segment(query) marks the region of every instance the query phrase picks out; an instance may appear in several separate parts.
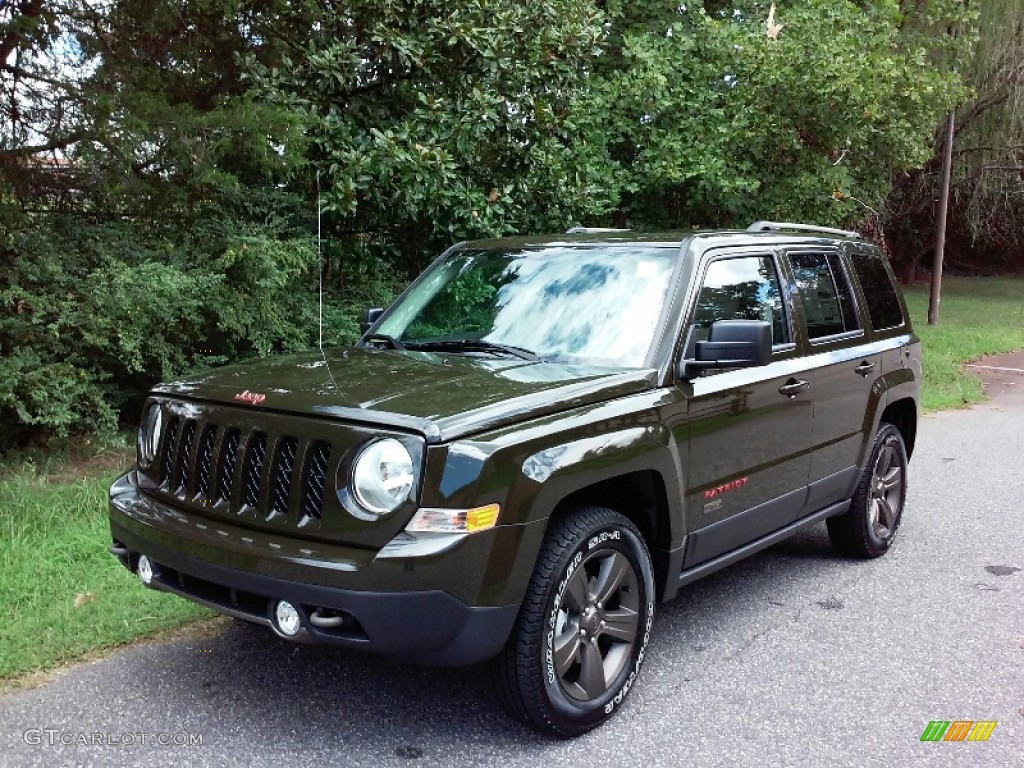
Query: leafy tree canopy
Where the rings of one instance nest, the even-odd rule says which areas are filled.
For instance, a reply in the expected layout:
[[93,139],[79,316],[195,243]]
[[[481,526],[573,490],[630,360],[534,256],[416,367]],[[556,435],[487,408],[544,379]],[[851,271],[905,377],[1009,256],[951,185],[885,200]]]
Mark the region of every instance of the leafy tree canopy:
[[352,246],[413,266],[457,239],[564,227],[565,222],[600,215],[616,202],[600,184],[608,172],[573,121],[573,108],[586,98],[586,66],[600,51],[602,14],[593,5],[572,0],[508,1],[354,0],[337,12],[328,4],[305,3],[291,8],[288,25],[304,32],[287,46],[276,66],[250,57],[246,62],[259,97],[300,116],[311,143],[308,158],[321,176],[325,206],[338,232],[361,234]]
[[608,119],[601,136],[624,178],[620,206],[626,218],[660,226],[743,226],[761,218],[839,223],[855,221],[884,202],[892,174],[919,165],[930,156],[932,129],[942,114],[964,93],[951,69],[935,66],[939,53],[951,48],[960,53],[969,41],[934,33],[965,18],[960,3],[931,3],[913,17],[894,0],[860,3],[819,0],[784,4],[774,14],[767,3],[708,3],[684,6],[649,0],[608,3],[613,31],[596,89]]

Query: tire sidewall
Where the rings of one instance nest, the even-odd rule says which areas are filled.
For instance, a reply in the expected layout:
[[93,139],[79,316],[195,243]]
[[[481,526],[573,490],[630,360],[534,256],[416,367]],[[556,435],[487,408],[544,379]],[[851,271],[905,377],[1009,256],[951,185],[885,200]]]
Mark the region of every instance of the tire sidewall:
[[[872,550],[880,553],[889,549],[895,541],[901,525],[907,494],[907,476],[908,462],[905,445],[900,432],[895,426],[887,424],[878,432],[867,469],[865,488],[859,511],[865,535],[865,539]],[[889,536],[884,539],[878,537],[870,524],[870,485],[879,456],[885,447],[890,445],[896,448],[903,478],[900,493],[899,508],[895,525]]]
[[[621,705],[634,685],[644,659],[653,621],[654,607],[654,580],[649,554],[639,534],[630,526],[618,523],[610,523],[592,527],[569,551],[559,564],[556,578],[547,593],[540,647],[540,668],[545,701],[552,719],[574,730],[587,731],[613,714]],[[631,564],[642,592],[638,636],[629,660],[605,694],[589,702],[581,702],[571,698],[562,689],[553,661],[553,647],[558,610],[570,579],[589,556],[601,550],[621,552]]]

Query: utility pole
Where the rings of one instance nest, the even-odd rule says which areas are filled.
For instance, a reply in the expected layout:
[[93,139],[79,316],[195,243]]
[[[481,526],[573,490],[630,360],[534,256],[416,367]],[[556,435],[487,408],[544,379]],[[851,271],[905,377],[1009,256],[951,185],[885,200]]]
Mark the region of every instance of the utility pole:
[[952,110],[947,117],[943,155],[940,199],[936,225],[937,229],[933,263],[927,325],[934,325],[938,322],[947,220],[948,206],[950,192],[952,157],[952,147],[954,136],[954,122],[955,114]]

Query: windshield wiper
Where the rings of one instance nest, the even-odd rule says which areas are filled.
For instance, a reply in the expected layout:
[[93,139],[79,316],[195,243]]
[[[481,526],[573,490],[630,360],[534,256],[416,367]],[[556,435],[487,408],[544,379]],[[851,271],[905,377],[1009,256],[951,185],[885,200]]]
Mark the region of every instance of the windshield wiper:
[[365,337],[364,342],[377,341],[381,341],[387,343],[394,349],[403,351],[407,349],[405,345],[390,335],[375,333]]
[[467,339],[463,340],[452,340],[423,341],[419,342],[408,342],[407,347],[413,349],[435,349],[457,351],[497,352],[507,354],[523,360],[537,361],[541,359],[537,354],[527,349],[515,346],[480,340]]

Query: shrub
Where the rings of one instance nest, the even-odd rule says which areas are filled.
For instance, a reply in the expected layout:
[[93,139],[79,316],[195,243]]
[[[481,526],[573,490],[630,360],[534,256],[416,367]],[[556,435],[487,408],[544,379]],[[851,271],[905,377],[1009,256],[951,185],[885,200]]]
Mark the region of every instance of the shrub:
[[[165,232],[147,232],[143,226],[129,222],[90,224],[77,217],[45,216],[8,237],[2,261],[10,266],[0,286],[0,426],[12,445],[42,433],[114,429],[120,416],[133,421],[146,390],[155,382],[236,359],[309,348],[317,343],[317,257],[315,243],[307,233],[283,226],[225,220],[210,222],[176,238]],[[389,301],[398,278],[388,269],[363,266],[362,290],[325,294],[325,343],[349,342],[358,336],[358,312],[363,304]]]

